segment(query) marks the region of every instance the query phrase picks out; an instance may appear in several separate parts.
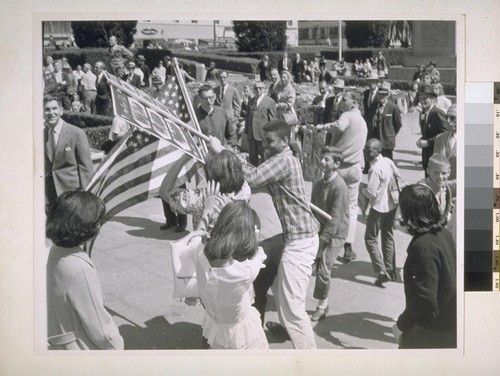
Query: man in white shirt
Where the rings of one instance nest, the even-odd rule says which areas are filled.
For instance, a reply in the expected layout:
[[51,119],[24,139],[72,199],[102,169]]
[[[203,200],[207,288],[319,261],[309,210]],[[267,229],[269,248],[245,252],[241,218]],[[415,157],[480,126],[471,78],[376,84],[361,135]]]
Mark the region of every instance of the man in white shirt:
[[84,73],[81,79],[82,93],[84,108],[84,112],[89,113],[95,113],[95,101],[97,93],[96,92],[96,81],[97,77],[92,71],[91,64],[85,63],[83,69]]
[[[370,167],[367,187],[362,189],[362,193],[369,199],[371,207],[367,220],[365,234],[364,238],[366,247],[371,259],[374,271],[377,275],[375,285],[384,289],[384,283],[390,280],[396,281],[397,277],[396,272],[395,251],[393,231],[397,206],[389,192],[389,186],[394,176],[399,176],[399,172],[393,162],[388,158],[381,156],[382,146],[380,140],[371,138],[367,141],[364,150],[366,159],[370,161]],[[378,244],[378,237],[381,233],[382,245],[382,252]]]

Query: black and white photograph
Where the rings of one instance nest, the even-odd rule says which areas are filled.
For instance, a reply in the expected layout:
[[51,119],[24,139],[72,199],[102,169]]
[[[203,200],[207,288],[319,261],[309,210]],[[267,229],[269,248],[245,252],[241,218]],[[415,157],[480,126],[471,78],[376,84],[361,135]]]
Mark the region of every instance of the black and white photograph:
[[[295,375],[341,373],[406,374],[495,374],[496,293],[479,294],[492,280],[481,275],[495,253],[478,252],[491,243],[477,237],[485,220],[471,205],[480,203],[479,189],[488,190],[485,134],[489,97],[483,92],[495,80],[492,32],[499,29],[491,19],[499,7],[490,0],[478,0],[476,6],[424,0],[419,4],[397,5],[394,1],[353,4],[276,4],[223,2],[164,4],[155,1],[136,7],[116,2],[63,5],[51,0],[46,5],[18,4],[2,28],[11,35],[4,61],[29,73],[18,82],[32,92],[33,100],[12,113],[17,125],[2,150],[24,164],[8,162],[6,194],[18,180],[15,199],[6,196],[5,213],[19,213],[3,226],[6,253],[2,266],[3,314],[6,361],[0,367],[4,374],[51,374],[65,368],[77,374],[258,374]],[[22,92],[8,78],[4,100],[13,109]],[[7,317],[16,318],[21,325],[11,325]],[[13,362],[15,352],[25,360]],[[24,222],[24,233],[15,227]]]
[[[251,350],[461,349],[457,342],[457,278],[461,278],[456,248],[457,126],[457,20],[347,20],[235,21],[229,20],[43,21],[44,107],[46,134],[46,208],[49,251],[47,269],[47,341],[49,350],[77,349],[154,350],[230,349]],[[81,75],[78,67],[99,61],[106,77],[130,89],[126,94],[134,118],[122,135],[112,123],[130,120],[113,106],[115,87],[97,93],[97,97],[116,111],[95,127],[97,114],[83,104],[80,118],[74,112],[75,95],[84,98],[101,77],[98,70]],[[184,157],[170,160],[151,154],[151,122],[141,101],[170,129],[166,140],[187,152]],[[198,129],[208,144],[208,154],[198,147],[200,163],[189,163],[193,155],[184,133]],[[116,180],[127,172],[129,181],[103,190],[82,178],[94,172],[104,180],[112,169]],[[80,124],[76,141],[51,140],[76,124]],[[188,277],[172,264],[176,252],[182,252],[181,262],[193,272]],[[169,108],[169,119],[154,111],[155,97]],[[71,286],[64,278],[75,279],[72,269],[82,270],[80,285]],[[263,199],[250,197],[260,189],[270,196],[272,207]],[[108,133],[117,134],[115,147],[106,148]],[[182,291],[178,280],[189,280],[192,288]],[[162,186],[148,183],[164,173]],[[194,129],[179,119],[187,114]],[[64,210],[82,214],[75,221]],[[61,142],[74,148],[60,150]],[[124,155],[123,143],[132,151]]]

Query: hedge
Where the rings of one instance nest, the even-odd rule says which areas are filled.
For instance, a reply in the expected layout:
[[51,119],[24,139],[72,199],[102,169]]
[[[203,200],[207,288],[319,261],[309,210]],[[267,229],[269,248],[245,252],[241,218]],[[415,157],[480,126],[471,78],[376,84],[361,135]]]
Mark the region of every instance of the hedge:
[[100,126],[93,128],[85,128],[84,131],[86,133],[89,143],[90,147],[95,149],[102,150],[104,145],[108,140],[109,130],[110,132],[111,124],[106,126]]
[[[348,62],[354,62],[356,59],[364,61],[368,58],[375,58],[378,54],[379,51],[382,51],[388,65],[403,65],[403,61],[404,57],[412,55],[409,49],[398,48],[400,49],[388,48],[360,48],[358,49],[346,49],[342,51],[342,55],[344,59]],[[325,59],[334,60],[338,60],[339,54],[337,49],[333,50],[323,50],[321,54]]]
[[87,128],[93,128],[105,125],[109,125],[112,123],[113,117],[107,116],[99,115],[77,112],[68,111],[64,111],[62,117],[63,120],[82,129]]
[[[82,66],[86,63],[89,63],[93,66],[98,60],[107,63],[109,60],[108,48],[85,48],[81,49],[77,48],[68,48],[63,50],[53,50],[50,54],[54,60],[64,57],[68,58],[68,62],[72,68],[76,68],[77,64]],[[144,49],[129,49],[136,57],[139,55],[144,55],[147,65],[150,67],[151,71],[158,65],[159,60],[163,60],[165,56],[172,56],[172,51],[165,49],[160,50],[154,49]]]
[[187,59],[201,63],[208,67],[211,61],[215,62],[217,68],[220,69],[248,73],[256,73],[259,60],[254,58],[226,56],[201,52],[179,51],[175,51],[173,55],[179,58]]
[[111,126],[113,117],[67,111],[63,111],[62,119],[68,123],[83,129],[87,136],[91,148],[102,150],[103,145],[106,143]]

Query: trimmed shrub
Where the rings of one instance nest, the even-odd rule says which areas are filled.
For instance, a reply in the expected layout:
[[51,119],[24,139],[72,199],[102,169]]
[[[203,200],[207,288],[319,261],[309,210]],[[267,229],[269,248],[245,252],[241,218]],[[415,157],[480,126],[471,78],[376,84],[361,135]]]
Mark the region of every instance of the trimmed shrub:
[[[357,49],[349,49],[343,50],[342,55],[347,62],[354,62],[356,59],[364,61],[368,58],[373,58],[373,59],[377,56],[379,51],[382,51],[388,65],[403,65],[403,57],[411,55],[411,51],[408,49],[399,49],[377,48],[361,48]],[[325,59],[334,60],[338,60],[339,53],[338,52],[338,48],[334,50],[324,50],[320,53]]]
[[85,128],[84,131],[86,133],[89,143],[90,147],[95,149],[102,150],[104,145],[108,141],[108,136],[111,126],[110,124],[106,126],[100,126],[93,128]]
[[237,57],[225,56],[214,54],[184,51],[175,51],[173,55],[179,58],[191,60],[199,63],[203,63],[207,68],[212,60],[214,61],[218,69],[234,71],[245,73],[255,73],[257,70],[258,59],[247,58],[243,57]]
[[109,125],[112,124],[113,117],[84,113],[75,112],[69,111],[63,111],[62,119],[68,123],[76,126],[83,129],[86,128],[93,128],[105,125]]

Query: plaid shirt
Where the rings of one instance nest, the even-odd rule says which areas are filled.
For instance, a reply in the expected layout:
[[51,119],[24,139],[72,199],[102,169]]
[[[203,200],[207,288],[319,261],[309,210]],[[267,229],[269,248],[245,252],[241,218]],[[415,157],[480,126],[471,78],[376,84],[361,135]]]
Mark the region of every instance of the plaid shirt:
[[294,240],[308,238],[317,235],[319,227],[318,223],[314,217],[309,206],[304,187],[304,182],[302,176],[302,172],[299,160],[292,155],[292,151],[287,147],[284,151],[270,158],[256,168],[246,163],[244,167],[246,181],[247,181],[251,188],[258,188],[264,186],[268,186],[275,207],[282,226],[285,238],[289,240]]

